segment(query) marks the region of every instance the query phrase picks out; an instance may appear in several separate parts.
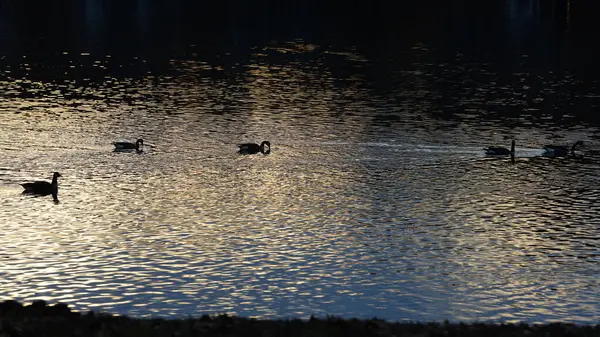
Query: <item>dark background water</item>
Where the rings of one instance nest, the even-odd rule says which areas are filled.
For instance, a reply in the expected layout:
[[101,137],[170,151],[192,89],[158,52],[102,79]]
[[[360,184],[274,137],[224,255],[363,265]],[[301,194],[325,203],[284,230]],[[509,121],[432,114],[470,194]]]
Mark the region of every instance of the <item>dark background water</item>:
[[511,64],[522,54],[528,54],[547,61],[539,63],[540,67],[573,67],[584,66],[581,61],[593,62],[597,53],[593,47],[594,35],[599,30],[593,15],[598,6],[594,1],[547,1],[541,0],[519,1],[490,1],[485,3],[474,1],[400,1],[393,4],[370,3],[350,4],[340,1],[319,2],[311,1],[282,4],[272,1],[227,1],[216,3],[200,3],[192,1],[61,1],[51,3],[36,1],[2,1],[2,54],[16,56],[30,54],[43,56],[64,50],[104,54],[129,55],[158,59],[199,53],[209,55],[238,52],[231,57],[244,57],[248,49],[275,41],[300,39],[315,44],[343,44],[356,46],[360,52],[374,58],[390,56],[402,46],[410,46],[417,42],[438,46],[451,56],[454,51],[473,52],[469,57]]
[[[600,314],[598,203],[599,74],[595,17],[598,4],[588,1],[510,1],[405,1],[392,4],[305,1],[283,4],[272,1],[202,3],[191,1],[4,1],[0,3],[0,220],[4,223],[0,291],[3,299],[65,301],[76,309],[97,308],[123,314],[177,316],[224,312],[260,317],[335,315],[410,320],[504,320],[596,322]],[[57,169],[62,173],[59,203],[21,196],[19,182],[43,178]],[[542,144],[568,144],[584,139],[583,157],[555,159],[540,158]],[[236,142],[267,139],[274,144],[270,156],[237,156]],[[493,144],[506,145],[517,139],[516,162],[484,158],[482,147]],[[142,155],[113,153],[111,141],[143,137],[149,146]]]
[[[393,76],[411,62],[485,64],[487,69],[510,74],[518,72],[561,78],[572,76],[574,80],[566,87],[554,92],[555,104],[543,106],[549,109],[559,109],[559,105],[577,105],[571,112],[579,118],[597,121],[591,112],[598,107],[588,100],[573,96],[581,86],[595,85],[599,76],[595,38],[598,28],[594,15],[599,6],[593,1],[464,1],[402,1],[391,4],[375,2],[351,4],[340,1],[321,2],[312,1],[283,4],[271,1],[227,1],[216,3],[199,3],[192,1],[62,1],[49,3],[40,1],[2,1],[0,15],[0,52],[4,66],[11,65],[12,73],[3,75],[15,79],[25,74],[21,64],[27,57],[27,78],[91,78],[145,76],[150,72],[157,75],[170,72],[169,59],[200,59],[225,68],[227,74],[239,73],[254,51],[272,42],[300,40],[323,47],[332,46],[342,48],[349,46],[369,60],[368,67],[357,69],[336,62],[327,65],[341,77],[356,73],[367,78],[374,90],[386,94],[398,86]],[[62,57],[64,52],[73,54],[88,53],[94,56],[82,58],[80,68],[65,74],[74,59]],[[458,85],[446,82],[435,84],[448,97],[453,97]],[[404,51],[418,43],[427,45],[430,52],[418,56]],[[93,62],[109,54],[116,67],[95,68]],[[460,83],[461,77],[475,70],[467,69],[454,75],[455,82]],[[140,58],[145,62],[137,62],[131,58]]]

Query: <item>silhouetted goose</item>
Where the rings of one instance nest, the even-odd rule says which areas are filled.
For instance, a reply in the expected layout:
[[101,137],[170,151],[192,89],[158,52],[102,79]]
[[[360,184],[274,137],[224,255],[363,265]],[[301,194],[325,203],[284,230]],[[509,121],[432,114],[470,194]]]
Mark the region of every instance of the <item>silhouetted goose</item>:
[[58,172],[54,172],[51,184],[46,181],[37,181],[26,183],[21,184],[24,189],[24,193],[34,194],[41,195],[48,195],[52,194],[54,199],[57,199],[58,189],[58,183],[57,179],[62,176]]
[[115,146],[115,150],[129,150],[134,149],[140,152],[143,147],[143,139],[136,139],[138,140],[134,143],[128,142],[114,142],[113,145]]
[[583,141],[578,141],[570,148],[569,148],[565,146],[554,145],[550,145],[544,146],[544,151],[542,154],[543,156],[554,157],[562,157],[566,156],[570,153],[575,156],[575,148],[580,145],[583,145]]
[[515,148],[515,140],[512,140],[511,144],[511,148],[510,150],[504,147],[492,147],[484,148],[486,156],[487,155],[509,155],[513,154],[514,156]]
[[[255,154],[259,152],[266,154],[270,153],[270,142],[268,141],[264,141],[259,145],[255,143],[245,143],[236,145],[239,147],[238,153],[245,154]],[[266,151],[265,147],[267,147]]]

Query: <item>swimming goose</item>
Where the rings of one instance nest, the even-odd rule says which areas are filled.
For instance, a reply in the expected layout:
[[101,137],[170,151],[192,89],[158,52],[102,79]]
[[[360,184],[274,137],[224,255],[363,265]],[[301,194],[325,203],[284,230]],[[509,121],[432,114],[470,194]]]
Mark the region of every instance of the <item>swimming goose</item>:
[[[255,143],[245,143],[236,145],[239,147],[238,153],[245,154],[255,154],[259,152],[266,154],[270,153],[270,146],[271,146],[269,141],[264,141],[259,145]],[[265,151],[265,147],[266,145],[267,149]]]
[[115,150],[127,150],[134,149],[138,151],[142,150],[139,148],[143,148],[143,139],[137,139],[136,143],[126,142],[114,142],[113,145],[115,146]]
[[511,148],[510,150],[504,147],[492,147],[484,148],[486,156],[487,155],[509,155],[513,154],[514,156],[515,148],[515,140],[512,140],[511,144]]
[[54,172],[51,184],[46,181],[37,181],[26,183],[20,184],[24,189],[23,193],[42,195],[47,195],[52,194],[54,199],[57,200],[58,188],[58,184],[57,179],[62,176],[58,172]]
[[555,145],[548,145],[543,147],[544,151],[541,156],[556,157],[562,157],[566,156],[570,153],[575,156],[575,148],[580,145],[583,145],[583,141],[576,141],[570,149],[569,148],[565,146]]

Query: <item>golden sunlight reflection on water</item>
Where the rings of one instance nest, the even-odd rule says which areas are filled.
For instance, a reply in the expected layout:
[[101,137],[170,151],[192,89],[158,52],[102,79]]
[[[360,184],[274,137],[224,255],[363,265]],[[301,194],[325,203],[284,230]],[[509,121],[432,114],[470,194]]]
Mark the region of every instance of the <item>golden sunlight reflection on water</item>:
[[[388,97],[369,87],[362,75],[349,78],[332,64],[341,61],[359,69],[369,66],[363,55],[331,53],[303,61],[295,56],[319,50],[300,44],[258,51],[240,73],[224,74],[222,69],[201,62],[172,60],[171,66],[178,75],[105,82],[91,90],[69,82],[57,93],[52,84],[36,84],[35,99],[10,94],[0,99],[0,203],[1,242],[0,299],[63,301],[80,310],[91,308],[128,314],[179,316],[223,312],[260,317],[335,315],[421,320],[458,319],[462,320],[487,319],[537,322],[569,318],[583,323],[598,316],[598,205],[598,163],[592,158],[540,158],[540,143],[552,137],[542,128],[530,130],[531,126],[496,127],[469,119],[458,122],[426,114],[438,104],[429,64],[414,64],[415,70],[396,74],[407,83]],[[22,197],[19,182],[49,178],[54,171],[60,171],[59,205],[47,197]],[[517,162],[483,157],[482,146],[511,143],[502,134],[517,138]],[[274,147],[269,155],[237,155],[238,142],[270,140]],[[148,144],[143,152],[113,152],[112,141],[141,139]],[[31,92],[22,84],[1,83],[17,93]],[[460,99],[466,105],[478,105],[480,100],[469,93]],[[90,98],[68,96],[85,89]],[[484,87],[479,95],[493,94]]]

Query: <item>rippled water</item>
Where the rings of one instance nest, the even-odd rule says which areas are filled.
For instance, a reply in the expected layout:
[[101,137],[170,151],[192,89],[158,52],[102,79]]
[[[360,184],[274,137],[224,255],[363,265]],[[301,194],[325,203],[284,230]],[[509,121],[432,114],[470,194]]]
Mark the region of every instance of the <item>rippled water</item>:
[[[469,48],[453,50],[418,42],[373,55],[352,44],[330,45],[292,39],[251,46],[242,60],[228,54],[207,58],[196,44],[187,46],[193,53],[162,59],[62,50],[45,59],[7,54],[0,58],[0,243],[0,299],[62,301],[79,310],[96,309],[130,315],[184,316],[223,312],[256,317],[304,317],[329,314],[347,317],[380,317],[392,320],[483,320],[544,322],[558,320],[592,324],[600,319],[600,217],[599,192],[598,118],[590,113],[599,107],[598,78],[580,75],[575,68],[539,67],[539,58],[523,53],[506,62],[473,55]],[[61,173],[58,205],[50,197],[22,196],[20,182],[50,178],[53,171]],[[585,145],[575,158],[541,158],[543,144],[570,144],[583,139]],[[270,155],[237,155],[236,143],[267,140],[273,145]],[[494,144],[508,146],[513,138],[517,141],[516,159],[485,157],[482,148]],[[145,140],[145,152],[113,152],[113,140]]]

